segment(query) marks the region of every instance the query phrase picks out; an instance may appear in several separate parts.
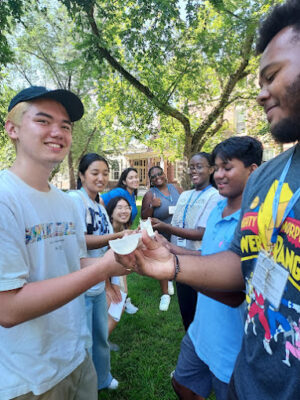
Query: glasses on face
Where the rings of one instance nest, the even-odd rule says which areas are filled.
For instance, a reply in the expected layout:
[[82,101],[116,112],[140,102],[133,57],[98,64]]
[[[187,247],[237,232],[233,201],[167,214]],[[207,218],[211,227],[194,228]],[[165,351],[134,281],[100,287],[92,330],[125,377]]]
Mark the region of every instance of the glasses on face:
[[157,178],[158,177],[162,176],[164,173],[161,171],[156,174],[150,176],[150,180],[153,180]]
[[210,166],[209,165],[205,165],[197,164],[195,165],[190,165],[188,169],[188,173],[192,173],[190,172],[195,171],[200,172],[206,168],[210,168]]
[[115,208],[119,211],[129,211],[129,212],[131,211],[131,207],[129,206],[118,206]]

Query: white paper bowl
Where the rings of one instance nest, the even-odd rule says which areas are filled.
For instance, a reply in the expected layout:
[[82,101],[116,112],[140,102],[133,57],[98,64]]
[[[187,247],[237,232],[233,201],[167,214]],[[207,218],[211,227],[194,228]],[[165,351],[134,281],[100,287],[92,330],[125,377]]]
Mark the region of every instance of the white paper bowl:
[[132,234],[124,237],[120,239],[117,239],[109,241],[109,244],[112,250],[116,253],[121,255],[125,255],[129,254],[135,250],[138,246],[139,242],[141,238],[141,233],[135,233],[137,234]]
[[154,237],[154,235],[155,235],[152,227],[151,220],[149,217],[147,220],[140,220],[140,230],[145,229],[150,237]]

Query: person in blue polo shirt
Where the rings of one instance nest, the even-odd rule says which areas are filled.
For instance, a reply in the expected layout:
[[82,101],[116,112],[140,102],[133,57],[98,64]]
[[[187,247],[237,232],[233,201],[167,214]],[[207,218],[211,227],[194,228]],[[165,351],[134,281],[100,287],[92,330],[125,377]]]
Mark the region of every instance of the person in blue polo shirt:
[[[198,293],[195,317],[183,339],[176,369],[172,379],[174,389],[181,399],[203,399],[208,397],[213,389],[216,395],[217,400],[226,400],[228,386],[237,355],[240,349],[244,330],[244,320],[243,316],[244,303],[235,309],[201,293]],[[212,154],[212,160],[215,166],[214,178],[219,192],[225,199],[220,201],[210,214],[208,218],[205,232],[203,237],[201,255],[208,255],[227,250],[233,237],[239,219],[242,195],[246,183],[250,174],[262,161],[262,144],[257,140],[248,136],[229,138],[216,146]],[[182,254],[181,248],[172,248],[176,252]]]

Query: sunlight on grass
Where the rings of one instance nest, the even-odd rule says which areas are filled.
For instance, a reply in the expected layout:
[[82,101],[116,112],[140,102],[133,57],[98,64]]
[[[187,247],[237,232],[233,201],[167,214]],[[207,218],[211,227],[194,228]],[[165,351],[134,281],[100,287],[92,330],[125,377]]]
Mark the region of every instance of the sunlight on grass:
[[[139,307],[139,311],[133,315],[124,313],[116,329],[111,336],[111,341],[118,344],[120,348],[120,352],[112,352],[111,357],[112,373],[115,378],[119,380],[119,388],[115,391],[104,390],[99,395],[99,399],[108,400],[176,400],[177,398],[172,388],[170,374],[175,368],[180,348],[180,343],[185,333],[181,320],[176,294],[172,297],[169,309],[166,313],[159,311],[160,290],[159,283],[153,279],[132,274],[128,276],[128,282],[129,294],[134,304]],[[213,394],[209,399],[214,400]]]
[[[111,353],[111,373],[119,382],[119,387],[116,391],[103,390],[99,395],[99,399],[104,400],[178,400],[172,388],[170,374],[175,368],[180,348],[180,343],[185,333],[182,323],[176,293],[172,297],[169,309],[166,313],[158,310],[161,293],[159,282],[147,277],[143,277],[134,273],[128,276],[128,291],[134,305],[139,306],[139,311],[133,315],[124,313],[117,327],[110,337],[111,341],[120,345],[120,351]],[[133,224],[133,229],[138,226],[142,197],[138,197],[137,201],[138,215]],[[209,400],[215,400],[214,395],[210,395]]]

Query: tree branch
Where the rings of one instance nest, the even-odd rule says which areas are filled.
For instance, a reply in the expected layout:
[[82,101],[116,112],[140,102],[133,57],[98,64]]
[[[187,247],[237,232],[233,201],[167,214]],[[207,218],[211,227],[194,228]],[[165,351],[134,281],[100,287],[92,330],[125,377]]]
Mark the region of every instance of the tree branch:
[[151,91],[148,87],[144,85],[124,68],[121,65],[109,52],[108,50],[99,44],[101,41],[101,36],[94,18],[94,10],[93,5],[87,13],[92,32],[97,39],[96,46],[100,57],[105,59],[109,63],[111,67],[117,71],[133,86],[141,93],[145,96],[162,112],[167,115],[171,116],[179,121],[183,125],[185,132],[186,136],[191,136],[191,132],[190,121],[186,116],[176,109],[168,104],[162,103]]
[[95,126],[88,136],[87,140],[84,147],[77,160],[76,165],[78,165],[81,159],[86,152],[91,141],[95,133],[97,128]]
[[173,94],[177,87],[180,82],[187,71],[188,70],[188,66],[186,66],[182,72],[181,70],[181,72],[175,80],[174,80],[166,91],[166,94],[169,93],[166,99],[166,102],[164,103],[167,103]]
[[14,63],[15,68],[16,68],[28,83],[31,87],[33,84],[29,78],[26,72],[23,68],[20,67],[18,63]]
[[219,131],[222,126],[224,122],[223,114],[222,114],[216,124],[213,128],[205,132],[205,133],[201,138],[197,145],[197,151],[201,151],[201,149],[207,140],[212,137]]
[[254,34],[252,32],[246,39],[243,49],[242,59],[239,66],[235,72],[235,73],[230,76],[226,84],[221,97],[218,103],[203,121],[194,133],[193,138],[193,143],[200,142],[202,136],[219,116],[221,114],[222,114],[229,103],[229,99],[232,92],[237,82],[245,76],[245,70],[248,65],[251,53],[251,49],[254,38]]
[[43,50],[38,45],[38,49],[41,53],[41,55],[40,55],[33,51],[26,49],[23,51],[26,53],[33,56],[47,64],[51,70],[56,80],[59,87],[63,88],[63,87],[57,74],[54,67],[52,66],[50,62],[44,54]]
[[229,100],[228,101],[228,105],[233,103],[237,101],[238,100],[246,100],[244,101],[250,100],[254,100],[256,96],[252,95],[254,96],[249,96],[245,97],[240,95],[238,95],[234,97]]
[[56,70],[52,65],[52,64],[48,58],[45,54],[43,50],[39,44],[38,46],[37,46],[42,55],[42,60],[48,65],[54,76],[57,82],[59,87],[63,88],[63,86],[58,75]]

